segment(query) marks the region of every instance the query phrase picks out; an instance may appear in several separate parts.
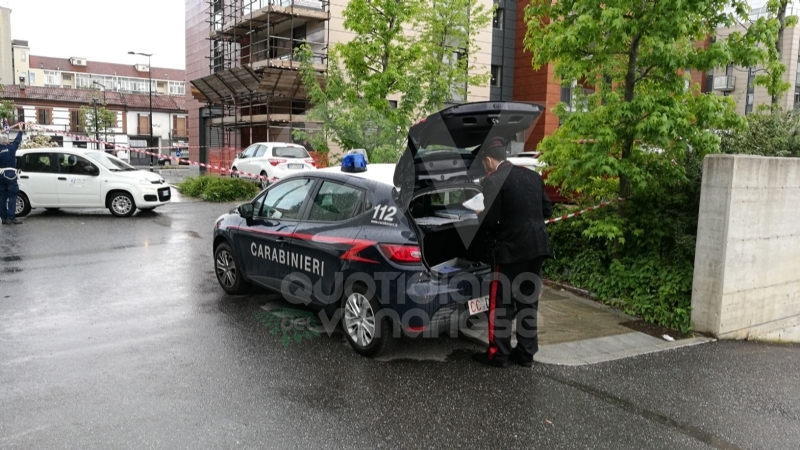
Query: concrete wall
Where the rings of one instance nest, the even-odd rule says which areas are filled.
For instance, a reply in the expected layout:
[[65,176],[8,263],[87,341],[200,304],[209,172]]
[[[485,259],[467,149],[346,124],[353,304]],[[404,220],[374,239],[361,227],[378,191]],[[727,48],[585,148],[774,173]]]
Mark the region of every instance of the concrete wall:
[[800,159],[721,155],[712,155],[705,158],[704,165],[692,299],[692,320],[697,331],[712,333],[720,338],[766,340],[800,341],[800,207]]

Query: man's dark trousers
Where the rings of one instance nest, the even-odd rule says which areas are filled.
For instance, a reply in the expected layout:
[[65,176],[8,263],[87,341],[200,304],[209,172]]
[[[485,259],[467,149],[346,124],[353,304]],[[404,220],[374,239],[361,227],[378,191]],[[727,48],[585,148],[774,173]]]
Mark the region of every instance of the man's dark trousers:
[[5,220],[14,220],[16,212],[16,203],[19,190],[17,179],[9,180],[0,172],[0,219]]
[[[491,360],[498,361],[507,361],[513,351],[521,361],[532,362],[534,354],[538,351],[538,330],[537,323],[538,301],[541,291],[541,272],[545,257],[541,257],[531,261],[498,265],[494,267],[495,275],[490,287],[489,310],[489,348],[488,353]],[[516,318],[516,327],[517,346],[513,350],[511,345],[512,323]]]

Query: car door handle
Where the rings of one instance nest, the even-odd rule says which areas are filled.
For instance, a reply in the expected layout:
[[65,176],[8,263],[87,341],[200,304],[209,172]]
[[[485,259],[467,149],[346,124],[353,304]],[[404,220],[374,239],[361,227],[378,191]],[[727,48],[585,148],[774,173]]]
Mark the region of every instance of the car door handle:
[[58,177],[58,180],[61,180],[66,181],[67,180],[66,177]]
[[23,179],[29,179],[29,176],[25,175],[21,175],[20,178]]
[[278,242],[284,242],[286,239],[283,237],[277,237],[276,240]]

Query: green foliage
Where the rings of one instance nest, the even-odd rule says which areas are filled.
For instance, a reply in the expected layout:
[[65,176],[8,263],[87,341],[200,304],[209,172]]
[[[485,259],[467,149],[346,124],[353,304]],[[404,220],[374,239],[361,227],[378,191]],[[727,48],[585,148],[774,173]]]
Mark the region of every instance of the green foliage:
[[761,108],[747,116],[747,128],[721,134],[722,138],[720,148],[723,153],[732,154],[742,154],[781,157],[800,157],[800,115],[795,111],[784,111],[778,108]]
[[208,175],[194,177],[189,177],[185,179],[177,185],[178,190],[184,195],[201,198],[210,202],[226,202],[250,200],[259,192],[259,187],[251,181],[237,178],[231,178]]
[[575,194],[580,206],[619,196],[628,200],[617,209],[607,208],[580,219],[557,224],[550,229],[557,260],[547,268],[548,275],[591,290],[601,298],[647,320],[684,331],[690,329],[690,302],[702,162],[704,155],[719,151],[720,136],[736,135],[747,126],[746,118],[736,115],[731,98],[700,93],[698,85],[688,85],[691,71],[701,72],[728,65],[767,68],[769,72],[756,80],[772,93],[785,91],[776,43],[782,24],[774,15],[760,18],[706,46],[698,45],[719,28],[727,28],[748,20],[750,6],[741,0],[700,0],[688,2],[644,2],[632,0],[595,1],[591,0],[534,0],[526,9],[525,18],[528,28],[524,45],[532,52],[534,69],[551,63],[556,76],[567,86],[574,81],[590,90],[585,95],[579,94],[572,105],[559,104],[554,111],[564,125],[539,145],[550,170],[547,181]]
[[[14,118],[15,113],[14,106],[12,102],[8,100],[3,100],[1,94],[0,96],[0,119],[7,119],[10,123]],[[3,92],[3,85],[0,85],[0,94]]]
[[117,126],[117,112],[108,110],[105,105],[101,104],[99,99],[95,98],[98,103],[97,107],[90,105],[85,105],[80,108],[79,120],[80,126],[82,126],[88,136],[92,137],[98,134],[106,133]]
[[[629,0],[598,2],[591,0],[535,0],[526,10],[527,34],[524,44],[532,52],[535,69],[552,62],[556,76],[568,84],[573,80],[594,88],[594,92],[581,99],[576,111],[569,111],[563,103],[555,111],[564,124],[541,144],[542,159],[554,169],[547,179],[581,195],[589,203],[615,196],[630,197],[665,188],[685,178],[684,168],[680,163],[690,150],[701,156],[718,150],[719,139],[715,131],[744,127],[744,119],[736,115],[730,98],[700,94],[696,85],[686,89],[687,71],[703,71],[732,63],[744,66],[763,65],[772,61],[777,22],[761,18],[745,32],[734,32],[704,48],[694,43],[703,41],[719,27],[731,26],[747,16],[749,9],[746,3],[735,0],[707,0],[688,2],[644,2]],[[588,234],[625,242],[625,216],[596,222]],[[734,14],[723,13],[726,8],[734,7]],[[591,143],[577,144],[580,139],[588,139]]]
[[[407,130],[418,119],[440,109],[446,101],[466,95],[468,86],[487,82],[487,74],[470,74],[478,49],[475,37],[480,29],[489,23],[490,13],[475,0],[450,0],[431,2],[416,0],[352,0],[344,10],[344,28],[355,35],[351,41],[333,45],[328,49],[328,75],[319,73],[312,63],[313,53],[307,45],[295,50],[301,63],[302,82],[308,90],[313,108],[308,114],[309,120],[322,122],[321,129],[313,133],[296,131],[295,138],[309,140],[316,149],[327,149],[328,138],[345,150],[356,148],[365,148],[371,162],[396,162],[403,149]],[[390,105],[389,98],[399,98],[396,109]],[[466,57],[454,58],[455,50],[461,50]],[[406,31],[412,28],[418,31],[413,37]]]

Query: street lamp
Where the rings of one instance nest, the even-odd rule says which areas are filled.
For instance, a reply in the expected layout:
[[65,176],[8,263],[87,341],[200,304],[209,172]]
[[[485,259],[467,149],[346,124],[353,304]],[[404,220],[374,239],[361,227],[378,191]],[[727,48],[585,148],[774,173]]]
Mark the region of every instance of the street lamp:
[[[153,139],[153,128],[152,95],[152,73],[151,58],[152,54],[140,53],[129,51],[128,54],[131,55],[137,55],[144,56],[148,57],[148,73],[149,83],[148,87],[149,95],[149,130],[150,138],[148,143],[148,147],[152,145]],[[151,151],[150,164],[150,171],[153,172],[153,157]]]

